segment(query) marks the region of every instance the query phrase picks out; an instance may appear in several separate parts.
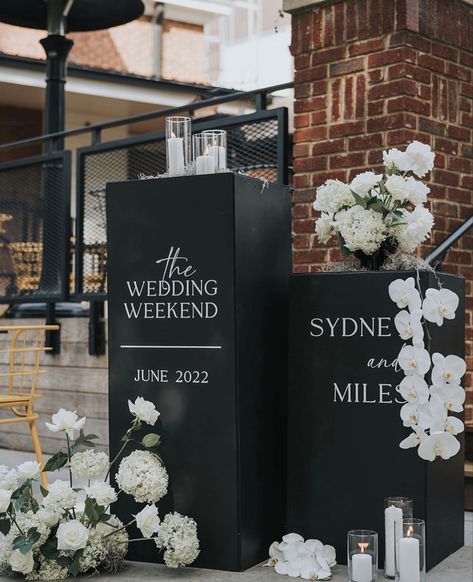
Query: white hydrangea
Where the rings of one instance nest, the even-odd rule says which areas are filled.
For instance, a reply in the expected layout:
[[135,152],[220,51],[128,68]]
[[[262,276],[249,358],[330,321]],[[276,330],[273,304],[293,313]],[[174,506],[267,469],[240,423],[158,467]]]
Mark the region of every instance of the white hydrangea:
[[175,512],[167,515],[162,522],[156,540],[156,544],[159,549],[164,549],[164,561],[168,567],[175,568],[188,565],[195,561],[200,552],[197,531],[197,523],[192,519]]
[[380,213],[372,210],[367,210],[357,205],[347,210],[339,213],[336,218],[336,228],[342,236],[346,246],[351,252],[361,251],[368,255],[372,254],[378,250],[381,244],[387,238],[387,228]]
[[325,244],[329,241],[333,234],[332,220],[332,216],[328,213],[322,212],[321,216],[316,221],[315,225],[315,229],[319,242]]
[[[88,542],[80,560],[80,571],[83,573],[96,570],[100,567],[103,571],[115,571],[124,558],[128,549],[128,536],[125,530],[117,531],[123,527],[123,523],[115,516],[112,515],[109,521],[105,523],[99,523],[95,528],[90,530]],[[113,535],[107,535],[114,531]]]
[[61,566],[54,560],[46,559],[40,553],[37,558],[38,562],[37,569],[25,576],[25,580],[38,580],[45,581],[62,580],[70,576],[69,575],[67,568]]
[[395,235],[398,241],[400,250],[404,252],[412,253],[420,243],[424,242],[430,235],[434,222],[432,214],[423,206],[416,206],[412,212],[405,209],[402,210],[403,215],[402,219],[403,223],[394,229]]
[[16,470],[8,467],[4,465],[0,465],[0,489],[5,489],[11,491],[17,490],[18,485],[18,475]]
[[318,211],[334,213],[347,206],[352,206],[355,204],[355,200],[349,186],[338,180],[329,179],[316,190],[316,198],[313,204],[313,208]]
[[46,509],[54,513],[62,513],[64,510],[73,508],[77,499],[77,494],[70,486],[68,482],[60,480],[57,480],[49,486],[48,494],[44,499],[43,504]]
[[156,456],[148,451],[136,450],[121,460],[116,477],[117,485],[126,493],[132,495],[137,502],[142,502],[153,503],[157,502],[167,493],[168,483],[168,475],[166,470]]
[[96,452],[92,449],[88,449],[83,452],[79,452],[73,455],[71,461],[71,469],[74,477],[85,477],[89,479],[94,479],[106,473],[109,467],[109,459],[106,453],[102,452]]

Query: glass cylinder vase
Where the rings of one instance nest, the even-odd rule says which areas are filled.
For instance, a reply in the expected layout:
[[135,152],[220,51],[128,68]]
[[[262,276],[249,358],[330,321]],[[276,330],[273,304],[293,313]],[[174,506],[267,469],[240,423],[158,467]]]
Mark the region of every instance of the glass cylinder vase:
[[216,158],[210,153],[213,142],[213,136],[201,133],[193,135],[193,158],[195,173],[197,175],[208,174],[212,174],[216,172]]
[[361,530],[352,530],[347,533],[347,557],[349,582],[377,582],[378,576],[378,535],[376,531],[359,529]]
[[384,577],[388,579],[394,579],[396,575],[396,554],[399,540],[402,536],[402,527],[403,519],[411,518],[413,515],[413,499],[406,497],[387,497],[385,501],[385,550]]
[[226,130],[204,130],[202,134],[211,137],[211,144],[209,147],[209,153],[215,160],[216,172],[224,172],[227,168],[227,134]]
[[402,527],[402,535],[398,545],[398,551],[396,557],[396,582],[426,582],[425,541],[425,524],[424,520],[415,518],[408,518],[403,520]]
[[190,163],[191,133],[191,119],[188,117],[177,116],[166,118],[166,149],[167,173],[170,177],[181,176],[185,174],[186,166]]

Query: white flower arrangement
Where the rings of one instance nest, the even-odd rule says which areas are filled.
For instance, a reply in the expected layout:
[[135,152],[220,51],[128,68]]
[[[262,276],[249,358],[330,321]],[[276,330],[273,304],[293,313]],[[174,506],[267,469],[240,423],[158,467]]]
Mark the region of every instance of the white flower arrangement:
[[341,250],[344,255],[353,255],[358,258],[363,266],[372,269],[379,269],[388,256],[399,250],[406,253],[413,253],[417,247],[429,237],[434,223],[432,214],[423,206],[427,201],[427,196],[430,191],[429,187],[415,177],[422,178],[433,168],[435,155],[427,145],[414,140],[403,153],[395,148],[383,152],[383,160],[385,168],[385,176],[369,171],[361,173],[353,178],[349,185],[337,180],[328,180],[316,190],[316,198],[312,208],[321,213],[314,226],[320,243],[326,244],[334,235],[338,237]]
[[[398,445],[404,449],[416,447],[421,458],[432,462],[437,458],[448,459],[456,455],[460,449],[460,443],[455,436],[464,430],[464,423],[457,417],[449,416],[449,412],[462,412],[465,399],[465,391],[460,384],[466,370],[466,361],[455,355],[444,356],[438,352],[431,356],[424,343],[424,328],[428,322],[442,326],[445,320],[454,319],[459,303],[459,298],[455,293],[447,289],[428,288],[423,300],[413,277],[398,279],[389,284],[389,297],[402,310],[395,316],[395,326],[401,339],[405,341],[412,341],[412,345],[404,344],[400,352],[397,361],[405,376],[397,389],[406,402],[399,411],[404,426],[412,429],[411,434]],[[430,373],[430,387],[424,378]]]
[[299,577],[306,580],[316,581],[319,580],[329,580],[331,577],[331,570],[336,564],[336,552],[334,547],[329,545],[325,545],[320,541],[316,539],[309,539],[304,541],[303,537],[295,533],[284,535],[281,542],[273,542],[269,549],[269,559],[265,566],[274,568],[276,572],[281,575],[286,575],[290,577]]
[[[200,550],[195,520],[177,513],[169,513],[161,523],[155,503],[167,493],[168,475],[158,453],[159,435],[150,432],[141,439],[143,450],[135,450],[121,460],[116,478],[116,482],[121,491],[132,495],[137,502],[148,503],[125,525],[110,512],[110,506],[116,501],[118,492],[107,482],[111,469],[131,442],[138,442],[133,436],[145,423],[154,426],[159,416],[154,404],[140,397],[128,405],[134,420],[122,439],[122,448],[111,463],[105,453],[93,451],[96,435],[83,433],[86,417],[79,419],[76,413],[62,409],[52,416],[52,423],[45,423],[51,431],[64,434],[67,445],[47,461],[44,471],[54,471],[66,466],[69,471],[69,481],[55,480],[47,490],[41,487],[42,501],[33,496],[33,483],[39,475],[40,468],[35,461],[24,463],[13,469],[0,465],[0,571],[20,573],[28,580],[57,580],[84,573],[117,570],[126,555],[129,542],[153,539],[159,550],[163,551],[165,564],[173,568],[190,564],[197,558]],[[74,487],[74,477],[86,477],[89,482],[84,488],[85,500],[82,512],[78,508],[78,494],[81,489]],[[135,522],[143,537],[130,540],[126,528]]]

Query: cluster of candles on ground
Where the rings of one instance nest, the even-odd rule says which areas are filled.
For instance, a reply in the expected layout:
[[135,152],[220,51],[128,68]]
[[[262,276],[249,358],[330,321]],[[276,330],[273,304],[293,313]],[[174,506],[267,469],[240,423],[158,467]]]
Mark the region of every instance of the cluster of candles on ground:
[[[399,582],[425,582],[425,524],[423,520],[413,518],[413,500],[406,497],[390,497],[385,500],[385,562],[384,577]],[[370,530],[353,530],[348,533],[347,543],[349,576],[349,582],[376,582],[378,567],[378,533]]]
[[211,174],[225,171],[227,167],[227,136],[225,130],[206,130],[192,136],[191,119],[187,117],[178,116],[166,118],[166,143],[167,165],[167,174],[172,177],[186,175],[192,158],[195,174]]

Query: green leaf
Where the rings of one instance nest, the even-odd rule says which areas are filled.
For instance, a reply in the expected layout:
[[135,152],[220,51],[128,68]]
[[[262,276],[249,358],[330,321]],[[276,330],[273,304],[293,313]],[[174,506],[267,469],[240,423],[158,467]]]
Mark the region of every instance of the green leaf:
[[7,518],[3,518],[5,519],[0,519],[0,533],[1,533],[6,536],[9,532],[11,527],[11,523],[9,519]]
[[77,576],[80,570],[80,559],[82,556],[84,550],[80,549],[75,552],[71,562],[69,566],[68,567],[68,571],[75,577]]
[[47,462],[43,470],[43,472],[58,470],[67,464],[68,458],[67,454],[61,451],[52,456]]
[[20,549],[26,542],[26,540],[24,536],[22,535],[18,535],[20,536],[15,537],[12,544],[12,548],[13,550]]
[[367,199],[364,198],[357,194],[356,192],[352,191],[352,194],[355,199],[356,203],[366,209],[367,207]]
[[374,201],[376,202],[370,203],[369,204],[369,208],[372,210],[382,213],[385,209],[383,203],[379,200]]
[[71,564],[72,560],[69,556],[66,556],[62,555],[64,556],[58,556],[56,559],[56,561],[59,565],[63,567],[67,567]]
[[33,527],[28,530],[27,538],[30,543],[33,544],[35,543],[40,539],[41,535],[38,531],[36,527]]
[[143,446],[147,448],[152,448],[158,445],[160,441],[160,437],[158,434],[154,433],[149,433],[143,437],[142,442]]
[[47,539],[45,543],[41,546],[40,550],[43,556],[48,559],[57,559],[59,556],[59,552],[57,548],[57,543],[58,541],[56,537],[52,537]]
[[109,514],[103,513],[105,514],[100,515],[99,520],[99,522],[105,523],[111,519],[111,515]]

